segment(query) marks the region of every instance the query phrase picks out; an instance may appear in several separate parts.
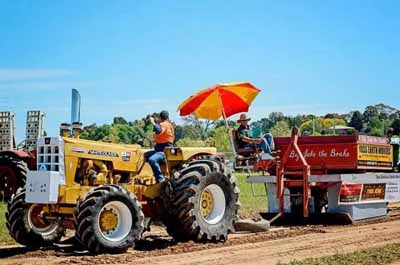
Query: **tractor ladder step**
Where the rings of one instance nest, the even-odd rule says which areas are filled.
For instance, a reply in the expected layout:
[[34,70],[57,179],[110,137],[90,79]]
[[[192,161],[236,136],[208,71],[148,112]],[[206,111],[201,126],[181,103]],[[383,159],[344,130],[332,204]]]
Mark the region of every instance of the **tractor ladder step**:
[[285,179],[284,182],[284,186],[287,187],[303,187],[304,185],[304,181],[302,180],[289,180]]
[[283,173],[284,175],[297,176],[303,176],[304,173],[302,169],[301,170],[297,170],[285,171]]

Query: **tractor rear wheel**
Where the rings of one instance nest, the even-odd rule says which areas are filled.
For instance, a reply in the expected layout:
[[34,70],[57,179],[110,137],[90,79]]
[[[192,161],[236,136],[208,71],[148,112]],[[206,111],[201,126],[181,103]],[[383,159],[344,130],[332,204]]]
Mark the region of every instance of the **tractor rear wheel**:
[[13,195],[11,200],[8,204],[6,215],[6,225],[12,238],[17,242],[25,246],[32,248],[39,248],[43,246],[47,246],[60,241],[60,240],[65,234],[65,229],[60,220],[54,221],[47,220],[45,216],[43,216],[43,205],[39,204],[29,204],[25,202],[25,189],[19,189],[15,195]]
[[225,241],[229,233],[234,231],[234,223],[238,220],[239,200],[239,190],[236,185],[234,177],[228,171],[223,163],[217,160],[209,159],[204,159],[191,162],[184,167],[179,173],[178,177],[170,180],[165,189],[163,195],[165,212],[164,220],[168,233],[178,241],[185,241],[189,240],[200,241]]
[[24,188],[26,180],[26,177],[28,170],[27,164],[21,159],[17,157],[8,155],[9,154],[0,153],[0,193],[3,193],[3,198],[7,200],[11,198],[12,194],[16,192],[18,188]]
[[96,254],[101,253],[119,253],[124,252],[130,247],[134,246],[135,241],[139,239],[144,228],[144,215],[142,211],[142,206],[135,196],[122,187],[115,185],[106,185],[95,188],[87,194],[84,200],[78,203],[75,215],[76,229],[76,237],[80,243],[92,253]]

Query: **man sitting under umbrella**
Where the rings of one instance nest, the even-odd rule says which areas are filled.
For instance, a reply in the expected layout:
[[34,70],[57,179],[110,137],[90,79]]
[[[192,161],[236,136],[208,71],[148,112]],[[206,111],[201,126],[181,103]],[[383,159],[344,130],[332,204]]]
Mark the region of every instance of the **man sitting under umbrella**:
[[272,158],[272,151],[275,148],[272,134],[268,133],[263,136],[258,138],[254,138],[250,136],[250,128],[248,124],[250,120],[244,112],[237,121],[240,125],[236,133],[236,137],[238,148],[246,153],[251,153],[256,151],[256,147],[262,151],[262,154],[266,154],[266,157]]

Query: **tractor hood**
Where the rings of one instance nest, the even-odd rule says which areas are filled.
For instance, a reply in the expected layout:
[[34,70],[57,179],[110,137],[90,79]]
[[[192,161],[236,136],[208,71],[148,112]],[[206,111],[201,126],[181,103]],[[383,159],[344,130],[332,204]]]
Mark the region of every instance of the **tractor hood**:
[[75,158],[93,159],[105,161],[112,161],[114,169],[134,172],[138,170],[144,162],[144,154],[147,150],[142,149],[140,145],[118,144],[109,143],[65,137],[63,137],[66,158],[70,158],[77,157]]

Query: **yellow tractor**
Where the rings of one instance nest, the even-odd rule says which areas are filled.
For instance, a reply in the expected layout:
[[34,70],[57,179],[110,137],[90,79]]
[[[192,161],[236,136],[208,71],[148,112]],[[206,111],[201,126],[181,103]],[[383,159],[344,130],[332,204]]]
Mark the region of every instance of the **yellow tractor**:
[[65,234],[66,229],[73,229],[77,240],[81,245],[92,253],[115,253],[125,251],[135,243],[149,227],[150,220],[163,221],[169,234],[178,241],[193,240],[198,242],[223,241],[227,239],[228,234],[234,230],[234,223],[237,219],[239,206],[239,192],[234,179],[224,162],[223,157],[216,155],[216,148],[185,148],[171,147],[165,149],[166,160],[162,168],[164,175],[169,177],[166,182],[156,184],[150,167],[144,157],[145,149],[138,145],[113,144],[80,139],[81,123],[74,123],[71,130],[70,125],[64,124],[60,127],[61,136],[39,138],[37,146],[37,171],[28,171],[25,189],[19,189],[9,202],[6,217],[10,235],[19,243],[28,247],[34,248],[57,243]]

